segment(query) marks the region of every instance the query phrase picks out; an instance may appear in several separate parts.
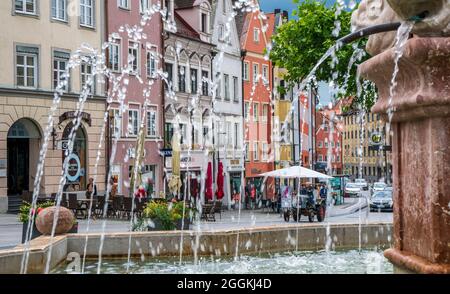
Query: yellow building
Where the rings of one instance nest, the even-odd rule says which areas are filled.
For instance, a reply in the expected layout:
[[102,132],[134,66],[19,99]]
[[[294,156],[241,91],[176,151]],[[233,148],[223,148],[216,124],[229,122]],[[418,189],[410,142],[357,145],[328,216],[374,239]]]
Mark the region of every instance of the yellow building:
[[[67,80],[61,100],[53,116],[54,123],[50,133],[40,189],[40,194],[49,194],[57,192],[61,176],[67,140],[73,125],[72,123],[82,87],[88,85],[87,81],[92,79],[96,66],[87,59],[70,71],[70,76],[68,80],[64,78],[64,70],[69,64],[69,58],[85,43],[97,49],[101,48],[105,33],[103,11],[103,1],[96,0],[90,1],[79,0],[73,1],[62,1],[35,0],[31,1],[0,1],[0,17],[2,24],[0,32],[0,212],[16,211],[20,202],[20,196],[33,191],[38,162],[42,161],[39,157],[40,150],[45,141],[45,134],[56,86]],[[102,82],[95,80],[82,113],[81,126],[76,133],[74,152],[65,171],[67,182],[66,189],[82,191],[86,189],[87,178],[96,176],[98,190],[104,189],[105,175],[105,155],[101,157],[96,170],[95,166],[106,106]],[[80,50],[81,55],[87,54],[86,50]],[[104,145],[100,153],[104,154]]]
[[[369,183],[373,183],[386,177],[386,162],[390,170],[390,152],[386,152],[386,159],[384,152],[371,149],[370,137],[372,134],[379,133],[384,139],[386,131],[385,122],[381,121],[379,115],[371,113],[366,113],[362,118],[359,114],[357,110],[350,110],[343,113],[342,118],[344,123],[343,140],[343,144],[344,174],[349,175],[352,180],[361,176]],[[382,145],[389,147],[390,143],[389,137],[387,141],[383,140]]]

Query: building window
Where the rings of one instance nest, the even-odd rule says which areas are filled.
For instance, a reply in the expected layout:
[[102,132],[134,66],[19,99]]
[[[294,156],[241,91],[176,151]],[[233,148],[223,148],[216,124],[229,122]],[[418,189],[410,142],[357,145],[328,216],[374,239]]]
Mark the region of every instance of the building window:
[[15,12],[19,13],[30,14],[35,14],[37,13],[36,4],[36,0],[15,0]]
[[239,102],[239,84],[238,79],[237,77],[233,77],[233,101],[235,102]]
[[150,9],[150,0],[140,0],[140,12],[143,13],[148,12],[146,11]]
[[219,41],[223,41],[221,42],[225,41],[225,31],[224,26],[223,24],[219,24],[218,27],[219,34],[218,37]]
[[228,147],[232,147],[233,145],[233,137],[232,122],[226,122],[227,128],[227,145]]
[[243,71],[244,69],[243,76],[244,74],[243,78],[245,81],[249,81],[249,62],[244,62],[244,67]]
[[337,161],[339,164],[340,160],[340,155],[338,153],[337,157]]
[[221,88],[222,86],[220,85],[222,84],[221,81],[220,73],[217,78],[216,86],[215,91],[216,98],[220,98],[221,96]]
[[186,68],[185,66],[178,66],[178,91],[181,92],[185,92],[186,90],[185,72]]
[[52,18],[56,20],[63,21],[67,21],[67,0],[52,0],[52,8],[51,6],[52,12]]
[[170,85],[171,89],[172,88],[173,78],[173,64],[169,63],[165,63],[165,72],[167,75],[167,83],[164,83],[165,87],[166,91]]
[[285,82],[284,80],[280,80],[280,85],[281,91],[280,96],[280,100],[285,100]]
[[323,162],[323,158],[322,154],[319,154],[318,157],[318,162]]
[[165,123],[164,133],[164,137],[165,145],[164,143],[165,148],[171,148],[173,133],[174,135],[174,131],[172,123]]
[[328,142],[326,139],[324,143],[325,148],[328,148]]
[[94,25],[94,0],[80,0],[80,24],[84,26],[93,27]]
[[70,58],[70,54],[65,52],[54,51],[53,62],[53,89],[56,89],[62,82],[61,86],[62,85],[61,89],[66,92],[69,90],[69,84],[68,75],[65,74],[68,63]]
[[256,83],[258,82],[259,78],[259,64],[257,64],[253,63],[253,82]]
[[151,108],[147,113],[147,136],[152,137],[156,137],[157,135],[157,109],[155,108]]
[[129,57],[129,62],[131,66],[131,74],[138,74],[139,68],[139,44],[136,42],[131,42],[130,40],[129,45],[128,51]]
[[129,0],[118,0],[118,6],[121,8],[126,9],[130,9],[129,2]]
[[93,70],[92,65],[86,62],[82,62],[80,66],[81,78],[81,89],[83,90],[86,88],[89,93],[90,94],[94,94],[95,84],[95,82],[93,78]]
[[120,138],[121,136],[121,118],[120,111],[117,109],[113,109],[112,108],[110,117],[111,119],[111,129],[113,133],[112,136],[114,138]]
[[267,85],[268,84],[269,84],[268,66],[267,65],[263,65],[262,68],[263,83]]
[[340,148],[340,142],[336,142],[336,147],[339,148]]
[[335,148],[335,144],[332,140],[331,145],[332,146],[330,147]]
[[253,118],[254,122],[258,122],[259,118],[258,120],[259,114],[259,105],[255,103],[253,103]]
[[202,95],[204,96],[208,96],[209,89],[208,84],[209,86],[209,72],[203,70],[202,73]]
[[234,143],[233,145],[235,150],[240,144],[239,143],[239,123],[235,123],[234,126]]
[[260,36],[260,32],[259,28],[254,28],[253,35],[254,41],[255,43],[259,43]]
[[201,13],[201,30],[203,33],[207,33],[208,32],[207,29],[207,14],[205,13]]
[[225,97],[224,97],[226,101],[230,101],[230,85],[229,76],[228,74],[224,74],[224,88],[225,94],[224,92]]
[[318,141],[318,148],[322,148],[323,146],[322,141]]
[[128,113],[129,118],[128,123],[128,135],[132,136],[136,136],[138,135],[139,125],[139,114],[138,110],[129,110]]
[[222,5],[223,3],[222,7],[222,11],[224,15],[225,14],[227,13],[227,0],[223,0],[222,3],[223,1]]
[[262,148],[262,160],[264,161],[268,160],[269,146],[267,143],[263,143]]
[[196,94],[198,90],[198,70],[193,68],[191,68],[190,71],[191,89],[191,93],[192,93]]
[[120,44],[116,43],[111,43],[109,47],[109,62],[110,68],[112,71],[119,72],[120,70]]
[[244,105],[244,116],[245,120],[248,120],[249,118],[250,104],[249,102],[245,102]]
[[266,122],[268,121],[269,113],[269,105],[267,104],[263,104],[262,112],[263,110],[262,117],[262,122]]
[[253,145],[253,159],[254,161],[258,161],[259,159],[259,149],[258,142],[254,142]]
[[20,87],[24,87],[37,88],[38,82],[38,48],[31,47],[17,46],[16,51],[16,85]]
[[156,78],[157,72],[157,56],[155,51],[148,51],[147,54],[147,78]]
[[249,146],[249,142],[245,142],[245,161],[250,161]]

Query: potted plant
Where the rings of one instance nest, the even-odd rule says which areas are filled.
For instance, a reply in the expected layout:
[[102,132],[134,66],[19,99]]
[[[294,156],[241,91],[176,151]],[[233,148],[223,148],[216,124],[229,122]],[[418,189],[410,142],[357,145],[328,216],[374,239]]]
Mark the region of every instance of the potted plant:
[[[138,218],[133,225],[132,231],[147,231],[145,230],[153,231],[182,229],[183,217],[183,202],[173,202],[169,203],[165,202],[158,202],[152,201],[147,204],[142,213],[142,217]],[[184,209],[184,228],[185,230],[189,229],[190,221],[190,217],[192,213],[192,209],[187,206]]]
[[33,218],[33,226],[31,229],[32,231],[30,240],[34,239],[40,236],[42,234],[37,230],[36,226],[35,221],[38,214],[45,208],[50,207],[55,205],[55,203],[51,201],[49,201],[44,203],[38,204],[36,204],[36,209],[32,209],[31,204],[27,202],[24,202],[21,206],[19,210],[19,221],[23,223],[22,230],[22,243],[25,243],[26,239],[27,230],[29,225],[30,219],[29,220],[30,214],[30,209],[31,211],[31,215]]
[[[36,209],[32,209],[30,203],[24,202],[21,206],[19,212],[19,221],[21,221],[23,225],[22,228],[22,243],[25,243],[26,239],[26,235],[29,224],[30,208],[31,210],[31,216],[34,218],[33,223],[32,231],[30,240],[34,239],[42,235],[37,229],[36,224],[36,218],[40,212],[44,209],[48,207],[55,206],[55,202],[51,201],[47,201],[47,202],[36,204]],[[75,218],[72,229],[67,233],[78,233],[78,223]]]

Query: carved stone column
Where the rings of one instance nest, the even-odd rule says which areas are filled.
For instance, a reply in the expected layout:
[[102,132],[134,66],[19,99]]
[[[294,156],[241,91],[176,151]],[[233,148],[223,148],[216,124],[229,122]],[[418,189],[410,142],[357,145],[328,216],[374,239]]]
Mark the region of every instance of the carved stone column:
[[[398,85],[391,105],[395,111],[392,119],[393,147],[394,229],[394,248],[387,250],[384,254],[395,266],[398,271],[425,273],[450,273],[450,38],[414,38],[409,40],[404,54],[399,63]],[[394,65],[394,50],[390,49],[372,58],[361,65],[359,69],[362,76],[375,82],[379,91],[379,100],[371,110],[382,115],[383,119],[387,120],[387,111],[389,107],[389,91]]]

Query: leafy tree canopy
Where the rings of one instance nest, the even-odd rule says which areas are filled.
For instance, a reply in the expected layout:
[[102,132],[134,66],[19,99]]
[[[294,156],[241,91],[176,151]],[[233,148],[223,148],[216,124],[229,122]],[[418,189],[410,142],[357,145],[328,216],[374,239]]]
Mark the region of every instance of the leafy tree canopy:
[[[325,2],[306,0],[300,4],[298,0],[293,0],[299,7],[292,13],[299,18],[290,20],[277,29],[276,33],[273,37],[273,47],[270,53],[271,60],[278,66],[286,69],[288,73],[284,78],[291,85],[303,81],[323,55],[334,45],[338,39],[348,35],[351,31],[351,12],[343,10],[336,19],[337,4],[327,7]],[[356,96],[357,91],[356,78],[356,66],[352,66],[347,79],[349,61],[354,57],[355,49],[349,45],[345,45],[336,52],[337,63],[333,70],[331,57],[319,67],[315,75],[318,81],[333,81],[340,89],[338,97]],[[369,109],[374,102],[375,92],[372,84],[367,87],[362,87],[364,92],[360,97],[365,97],[365,107]],[[340,30],[338,37],[333,36],[333,31],[336,26],[336,21],[340,22]],[[366,39],[360,39],[356,44],[358,48],[365,48]],[[360,98],[357,103],[362,102]]]

